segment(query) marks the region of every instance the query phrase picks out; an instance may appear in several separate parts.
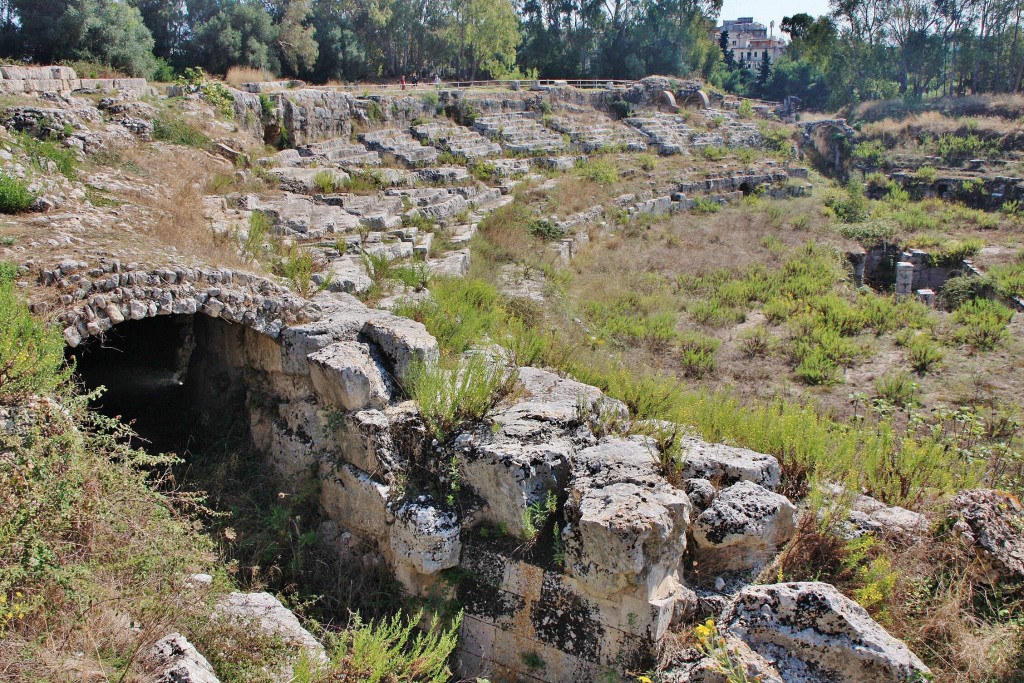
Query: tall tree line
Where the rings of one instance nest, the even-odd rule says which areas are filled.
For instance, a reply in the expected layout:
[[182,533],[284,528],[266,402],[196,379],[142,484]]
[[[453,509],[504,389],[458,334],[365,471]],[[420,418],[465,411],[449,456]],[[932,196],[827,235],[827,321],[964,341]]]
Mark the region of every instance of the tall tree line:
[[732,89],[776,100],[788,95],[799,95],[809,107],[826,108],[869,99],[908,98],[975,93],[1021,92],[1024,87],[1024,0],[831,0],[831,13],[816,18],[802,13],[784,19],[780,27],[792,40],[786,54],[771,65],[767,78],[753,79],[748,74],[737,76],[725,66],[725,54],[712,79]]
[[80,59],[98,61],[135,75],[164,76],[196,64],[218,74],[234,66],[248,66],[318,82],[387,79],[409,76],[472,79],[535,75],[548,78],[636,78],[651,74],[703,76],[729,91],[776,100],[795,94],[809,107],[826,108],[864,99],[974,92],[1019,92],[1024,84],[1024,0],[831,0],[831,13],[817,18],[804,13],[785,18],[780,28],[792,41],[786,55],[776,60],[737,60],[713,36],[722,0],[0,0],[0,55],[40,63]]

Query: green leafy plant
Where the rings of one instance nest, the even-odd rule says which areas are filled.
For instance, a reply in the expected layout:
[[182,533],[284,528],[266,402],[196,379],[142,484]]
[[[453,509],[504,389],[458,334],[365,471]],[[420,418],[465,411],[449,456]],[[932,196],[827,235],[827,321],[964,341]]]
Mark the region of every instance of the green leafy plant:
[[466,359],[442,360],[434,364],[418,363],[411,367],[402,381],[406,394],[418,403],[427,428],[441,441],[450,437],[463,425],[485,419],[497,404],[501,400],[510,394],[518,382],[518,369],[488,362],[482,355],[475,354]]
[[9,214],[17,214],[29,211],[36,198],[35,194],[29,191],[25,181],[0,173],[0,213]]
[[906,407],[913,405],[919,387],[908,372],[895,372],[883,376],[876,380],[875,388],[879,397],[897,406]]
[[44,396],[53,392],[70,378],[70,370],[64,362],[64,341],[59,331],[34,318],[19,295],[13,280],[16,269],[4,263],[0,271],[0,402],[19,401],[30,395]]
[[412,683],[446,683],[451,677],[448,661],[458,644],[458,636],[462,615],[458,614],[448,625],[443,625],[437,615],[433,616],[423,629],[419,628],[424,617],[421,612],[407,618],[400,614],[376,623],[365,623],[356,612],[347,629],[332,637],[330,643],[332,652],[329,664],[319,669],[310,679],[310,683],[331,683],[343,681],[362,681],[368,683],[387,683],[400,681]]
[[317,172],[313,177],[313,184],[319,190],[321,194],[334,194],[344,183],[332,171],[325,169]]
[[721,209],[721,205],[717,202],[711,199],[703,197],[697,197],[694,201],[693,211],[699,214],[705,214],[716,213]]

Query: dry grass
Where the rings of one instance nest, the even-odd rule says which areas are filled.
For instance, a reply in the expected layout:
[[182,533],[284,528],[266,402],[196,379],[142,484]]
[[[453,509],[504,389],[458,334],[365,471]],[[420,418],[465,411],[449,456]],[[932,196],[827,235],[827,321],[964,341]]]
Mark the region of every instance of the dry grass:
[[905,117],[913,113],[936,111],[953,117],[976,116],[993,116],[1014,120],[1024,117],[1024,95],[1011,94],[999,95],[976,95],[960,97],[945,97],[918,103],[909,103],[903,100],[867,101],[847,108],[840,113],[852,120],[877,121],[886,118],[896,118]]
[[183,147],[177,147],[172,151],[152,149],[127,150],[123,158],[145,171],[147,189],[132,194],[131,201],[146,212],[148,220],[137,227],[161,244],[171,246],[181,253],[196,257],[212,264],[243,268],[248,266],[240,257],[232,240],[215,235],[205,215],[202,198],[209,182],[219,174],[229,173],[234,171],[230,165],[203,152]]
[[266,69],[260,69],[249,67],[236,66],[229,68],[225,77],[225,82],[234,87],[239,89],[245,83],[277,81],[278,77]]
[[866,139],[879,139],[891,143],[899,141],[916,140],[922,137],[937,137],[943,134],[962,136],[973,134],[986,139],[997,139],[1019,131],[1019,126],[1013,121],[993,116],[980,116],[967,119],[951,117],[938,111],[929,111],[903,118],[887,118],[864,125],[861,132]]

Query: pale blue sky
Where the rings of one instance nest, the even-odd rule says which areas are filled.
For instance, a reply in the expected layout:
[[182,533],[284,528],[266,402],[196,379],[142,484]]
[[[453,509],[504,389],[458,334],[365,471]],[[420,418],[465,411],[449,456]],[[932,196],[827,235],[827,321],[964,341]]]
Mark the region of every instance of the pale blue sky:
[[775,20],[775,35],[779,36],[780,32],[778,27],[783,17],[803,12],[816,16],[827,13],[829,9],[828,0],[724,0],[723,9],[718,19],[735,19],[742,16],[752,16],[767,27],[770,21]]

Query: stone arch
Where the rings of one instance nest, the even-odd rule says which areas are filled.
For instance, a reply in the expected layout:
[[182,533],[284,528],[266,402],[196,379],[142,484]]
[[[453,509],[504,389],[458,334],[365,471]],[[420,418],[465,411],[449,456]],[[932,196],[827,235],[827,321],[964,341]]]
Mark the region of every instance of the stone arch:
[[690,90],[681,90],[677,95],[677,100],[680,106],[687,107],[692,107],[704,109],[710,109],[711,107],[709,99],[707,95],[703,90],[698,88]]
[[304,322],[311,317],[305,301],[284,287],[264,278],[232,269],[175,268],[142,269],[133,264],[126,266],[117,261],[102,262],[94,268],[83,262],[69,261],[40,270],[39,281],[49,294],[44,300],[33,304],[34,313],[48,313],[54,309],[67,345],[73,349],[89,337],[101,335],[120,323],[166,315],[203,315],[242,325],[275,339],[286,325]]

